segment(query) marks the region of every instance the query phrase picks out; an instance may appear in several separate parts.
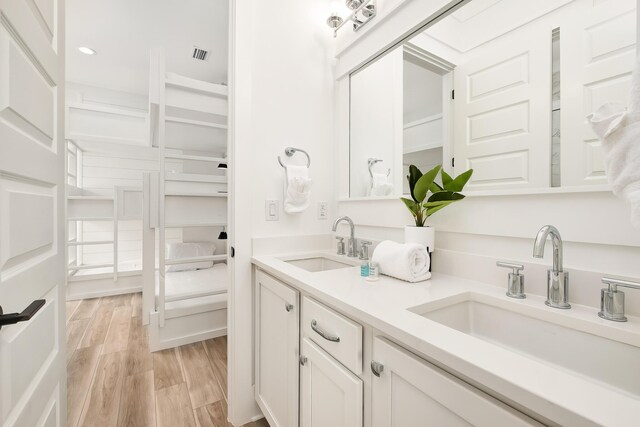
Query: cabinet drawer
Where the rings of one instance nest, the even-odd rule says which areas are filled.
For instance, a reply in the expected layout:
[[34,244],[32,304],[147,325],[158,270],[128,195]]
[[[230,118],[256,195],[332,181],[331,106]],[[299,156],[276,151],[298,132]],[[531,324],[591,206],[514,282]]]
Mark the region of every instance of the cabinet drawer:
[[304,336],[308,337],[350,370],[357,375],[362,374],[362,326],[343,316],[331,309],[305,296],[302,302],[302,329]]

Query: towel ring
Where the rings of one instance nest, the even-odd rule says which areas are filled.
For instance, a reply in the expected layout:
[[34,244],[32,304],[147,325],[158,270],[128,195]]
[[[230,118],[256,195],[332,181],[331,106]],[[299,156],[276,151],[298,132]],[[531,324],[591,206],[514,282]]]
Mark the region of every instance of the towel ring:
[[[373,178],[372,168],[375,164],[380,163],[384,161],[382,159],[374,158],[369,158],[368,161],[368,168],[370,176],[373,180]],[[388,177],[390,174],[391,169],[389,168],[386,175]]]
[[[288,147],[286,148],[285,149],[285,153],[287,157],[292,157],[296,152],[300,152],[304,154],[307,158],[307,168],[311,167],[310,166],[310,157],[308,153],[304,150],[297,148],[292,147]],[[286,167],[283,163],[280,156],[278,156],[278,161],[280,165],[284,168]]]

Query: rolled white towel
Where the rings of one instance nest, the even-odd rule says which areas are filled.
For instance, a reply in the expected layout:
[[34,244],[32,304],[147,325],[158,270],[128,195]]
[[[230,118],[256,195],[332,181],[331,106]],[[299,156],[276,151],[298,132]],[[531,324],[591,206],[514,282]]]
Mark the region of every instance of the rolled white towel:
[[375,249],[371,261],[379,264],[381,274],[387,275],[395,278],[413,283],[427,280],[432,276],[429,271],[430,265],[430,258],[425,246],[415,243],[399,243],[387,240],[379,243]]

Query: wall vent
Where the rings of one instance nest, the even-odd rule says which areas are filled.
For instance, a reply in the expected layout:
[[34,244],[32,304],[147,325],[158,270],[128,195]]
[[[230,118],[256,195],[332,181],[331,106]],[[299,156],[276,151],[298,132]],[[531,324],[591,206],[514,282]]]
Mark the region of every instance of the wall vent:
[[192,53],[192,58],[197,60],[206,61],[208,58],[209,52],[206,50],[194,46]]

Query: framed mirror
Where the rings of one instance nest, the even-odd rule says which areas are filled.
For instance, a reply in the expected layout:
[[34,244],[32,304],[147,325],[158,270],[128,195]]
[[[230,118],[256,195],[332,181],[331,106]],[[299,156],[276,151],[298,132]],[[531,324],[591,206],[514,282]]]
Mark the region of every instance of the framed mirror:
[[398,44],[350,74],[349,79],[349,194],[351,198],[397,196],[407,193],[405,178],[409,164],[417,165],[423,172],[440,163],[453,175],[473,167],[474,174],[465,191],[529,192],[570,191],[582,188],[607,187],[600,142],[590,128],[586,117],[605,103],[627,103],[636,52],[637,0],[563,0],[531,2],[520,0],[471,0],[434,24]]

